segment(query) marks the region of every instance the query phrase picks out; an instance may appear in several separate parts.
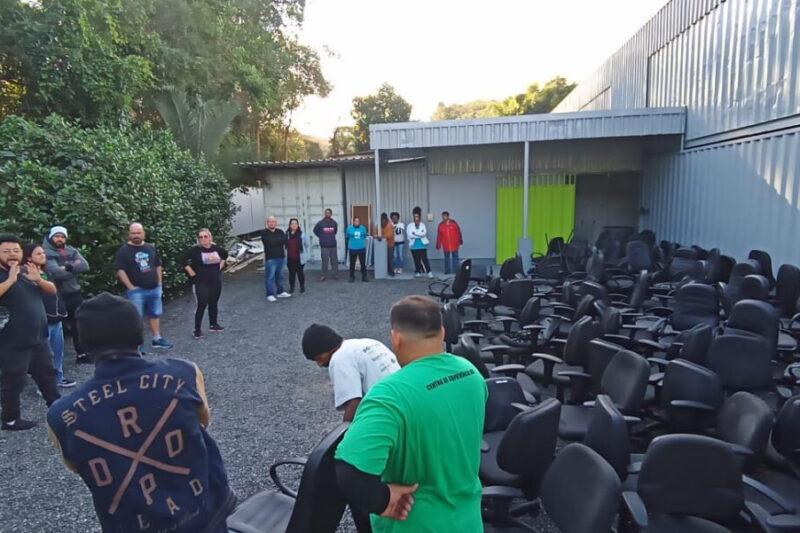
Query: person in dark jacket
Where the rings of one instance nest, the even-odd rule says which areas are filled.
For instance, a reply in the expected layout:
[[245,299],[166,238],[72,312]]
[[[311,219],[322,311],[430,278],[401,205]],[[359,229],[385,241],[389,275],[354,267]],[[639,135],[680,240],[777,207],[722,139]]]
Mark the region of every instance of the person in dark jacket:
[[208,307],[209,321],[209,332],[221,332],[225,329],[218,323],[218,302],[221,295],[222,285],[222,270],[228,257],[227,250],[213,242],[213,236],[208,228],[201,228],[197,233],[198,244],[189,249],[184,256],[185,270],[193,284],[197,305],[195,315],[193,335],[195,339],[203,338],[201,326],[206,307]]
[[305,281],[304,266],[307,260],[310,249],[310,243],[309,239],[301,229],[297,218],[291,218],[289,222],[289,226],[287,230],[287,265],[289,273],[289,292],[294,294],[295,286],[295,280],[299,281],[300,289],[301,294],[305,292]]
[[277,227],[278,222],[276,217],[270,216],[267,220],[265,229],[261,231],[261,239],[264,247],[265,267],[265,284],[267,301],[274,302],[279,298],[287,298],[292,295],[288,293],[284,290],[283,280],[283,270],[285,262],[285,248],[287,244],[286,234],[282,230]]
[[338,263],[336,235],[338,231],[338,224],[332,217],[332,209],[325,209],[323,218],[314,227],[313,232],[320,241],[322,269],[322,274],[319,281],[324,281],[327,277],[329,265],[333,275],[333,279],[338,279]]
[[95,375],[48,410],[47,419],[52,439],[68,468],[80,476],[91,493],[96,513],[103,532],[168,531],[178,533],[227,533],[226,518],[234,508],[236,499],[229,486],[225,467],[218,447],[207,431],[210,415],[203,374],[195,364],[186,360],[169,358],[144,360],[136,350],[143,340],[142,322],[135,305],[120,297],[103,292],[83,304],[76,314],[82,341],[95,362]]
[[67,229],[63,226],[52,226],[42,244],[47,257],[47,264],[46,269],[49,279],[55,283],[61,297],[64,301],[68,315],[64,323],[67,327],[72,338],[77,363],[90,363],[81,345],[75,324],[75,312],[83,301],[78,275],[89,271],[90,267],[87,261],[77,249],[67,244],[68,236]]
[[[64,349],[64,336],[62,322],[67,316],[66,305],[58,290],[55,294],[42,294],[48,325],[48,339],[52,354],[52,359],[56,374],[57,386],[65,388],[75,387],[76,382],[66,378],[63,371]],[[48,274],[44,271],[47,260],[43,246],[36,244],[29,244],[24,247],[23,254],[23,262],[32,264],[38,267],[44,279],[49,280]]]
[[47,318],[42,298],[43,294],[56,295],[56,286],[42,277],[39,268],[32,264],[22,264],[23,250],[19,239],[14,235],[0,235],[0,308],[5,308],[9,319],[0,330],[0,414],[3,430],[15,431],[31,429],[36,426],[35,422],[22,419],[20,409],[20,395],[25,386],[27,373],[31,374],[48,406],[60,397],[58,390],[48,342]]

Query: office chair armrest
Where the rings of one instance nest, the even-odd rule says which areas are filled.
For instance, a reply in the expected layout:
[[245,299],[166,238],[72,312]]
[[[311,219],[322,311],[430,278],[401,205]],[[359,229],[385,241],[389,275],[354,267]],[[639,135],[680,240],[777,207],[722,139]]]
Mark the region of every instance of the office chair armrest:
[[501,322],[519,322],[518,318],[507,316],[498,316],[493,318],[496,319],[494,320]]
[[609,334],[603,334],[603,339],[618,344],[622,343],[625,344],[629,344],[633,340],[630,336],[619,334]]
[[[617,281],[618,280],[635,281],[633,277],[629,275],[625,274],[614,274],[616,275],[612,275],[610,279],[613,280]],[[611,271],[610,270],[606,270],[606,272],[610,273]]]
[[697,411],[701,411],[705,413],[712,413],[716,411],[716,410],[713,406],[700,402],[688,400],[671,400],[670,403],[670,407]]
[[668,366],[669,362],[668,360],[662,358],[650,357],[646,359],[649,363],[659,368],[660,369],[664,369]]
[[626,423],[630,426],[641,423],[642,422],[642,418],[634,416],[626,415],[624,415],[624,419]]
[[506,345],[498,344],[488,345],[481,348],[481,352],[490,352],[494,354],[495,352],[499,353],[503,353],[510,350],[510,346]]
[[567,276],[567,279],[581,279],[585,278],[587,274],[586,273],[585,271],[577,271],[572,273]]
[[546,327],[540,324],[531,324],[521,327],[525,331],[531,331],[535,330],[540,331],[546,329]]
[[781,508],[782,513],[794,513],[797,509],[792,503],[772,489],[764,484],[746,475],[742,475],[742,480],[744,484],[768,499]]
[[481,444],[481,448],[480,448],[482,453],[486,453],[490,451],[491,448],[487,441],[486,441],[482,439]]
[[485,320],[469,320],[463,322],[463,326],[468,329],[471,328],[475,327],[488,326],[489,322]]
[[460,337],[466,337],[474,339],[481,339],[485,337],[483,334],[472,332],[465,332],[460,335]]
[[576,380],[591,380],[591,375],[587,373],[579,371],[575,371],[570,370],[570,371],[558,371],[556,375],[569,378],[571,380],[575,379]]
[[660,386],[659,384],[661,383],[664,378],[664,373],[662,372],[657,372],[655,373],[650,375],[648,379],[648,384],[653,386],[656,387]]
[[510,405],[521,412],[525,412],[530,410],[533,409],[533,406],[517,402],[512,402]]
[[307,458],[294,458],[290,459],[284,460],[271,464],[269,471],[269,474],[273,482],[282,493],[292,498],[297,499],[297,491],[291,489],[284,484],[278,475],[278,467],[285,465],[290,465],[305,466],[307,462]]
[[745,501],[745,511],[742,512],[750,517],[754,523],[765,533],[774,533],[778,532],[795,533],[800,532],[800,516],[793,514],[784,514],[772,515],[757,503],[750,501]]
[[631,491],[622,491],[622,510],[624,514],[630,521],[636,530],[644,530],[648,525],[648,516],[646,506],[638,493]]
[[653,325],[635,324],[622,324],[620,329],[631,330],[636,330],[645,331],[650,329],[654,326]]
[[529,357],[556,364],[564,364],[563,360],[555,356],[550,354],[540,353],[534,353],[529,355]]
[[612,302],[622,302],[626,301],[628,297],[624,294],[618,293],[610,293],[607,295]]
[[558,345],[565,346],[567,342],[567,340],[562,338],[551,338],[549,342],[550,344],[554,344]]
[[541,305],[541,308],[551,308],[554,310],[560,310],[567,311],[573,313],[575,312],[575,308],[568,305],[557,302],[550,302]]
[[507,377],[511,378],[515,377],[518,372],[523,372],[525,368],[524,365],[518,364],[506,364],[493,367],[490,372],[493,373],[501,374]]
[[[441,296],[446,289],[451,285],[443,281],[436,281],[428,284],[428,290],[431,295]],[[438,291],[433,288],[439,286],[441,287]]]
[[739,444],[728,442],[726,442],[733,453],[746,459],[752,458],[755,454],[752,449],[751,449]]
[[514,487],[499,485],[495,485],[491,486],[483,487],[482,492],[482,498],[499,499],[508,500],[518,498],[525,498],[525,496],[521,489]]
[[650,339],[638,339],[637,344],[643,349],[655,352],[656,351],[666,351],[667,347],[661,343],[654,341]]

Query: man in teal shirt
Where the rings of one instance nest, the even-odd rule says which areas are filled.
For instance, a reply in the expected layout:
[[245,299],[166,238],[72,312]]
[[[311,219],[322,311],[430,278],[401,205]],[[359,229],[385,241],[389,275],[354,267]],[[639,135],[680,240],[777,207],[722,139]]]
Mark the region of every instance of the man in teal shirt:
[[372,528],[377,532],[483,532],[481,513],[481,486],[478,475],[487,390],[484,380],[471,364],[464,359],[442,352],[444,334],[439,306],[428,297],[410,296],[392,306],[391,319],[393,350],[402,369],[374,384],[358,408],[355,419],[336,451],[338,483],[345,497],[354,507],[371,513]]
[[360,223],[360,218],[357,216],[353,218],[353,223],[347,227],[346,232],[348,247],[348,251],[350,259],[349,281],[354,283],[355,279],[354,273],[356,260],[359,259],[362,277],[362,281],[368,281],[366,265],[366,239],[368,235],[367,228]]

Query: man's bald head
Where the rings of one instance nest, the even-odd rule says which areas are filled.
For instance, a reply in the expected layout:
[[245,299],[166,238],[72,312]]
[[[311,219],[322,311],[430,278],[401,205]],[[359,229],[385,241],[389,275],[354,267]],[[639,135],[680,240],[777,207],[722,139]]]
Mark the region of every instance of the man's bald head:
[[267,219],[267,228],[268,228],[272,230],[276,228],[278,222],[276,217],[274,216],[269,216]]
[[140,245],[144,242],[145,236],[145,231],[142,223],[135,222],[130,224],[129,229],[129,240],[132,244],[136,245]]

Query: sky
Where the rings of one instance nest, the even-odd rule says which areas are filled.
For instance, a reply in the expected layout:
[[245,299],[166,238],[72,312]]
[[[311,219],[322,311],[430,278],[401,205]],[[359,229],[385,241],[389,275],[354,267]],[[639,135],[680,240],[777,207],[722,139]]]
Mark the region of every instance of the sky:
[[336,126],[353,124],[350,115],[353,97],[373,94],[384,81],[393,85],[398,93],[412,104],[412,120],[430,120],[438,102],[463,103],[478,99],[500,99],[522,92],[533,82],[544,82],[559,74],[577,82],[587,76],[630,37],[665,4],[664,0],[306,0],[305,22],[299,33],[300,41],[316,49],[321,54],[323,72],[334,88],[326,98],[308,97],[292,117],[292,125],[304,134],[328,139]]

